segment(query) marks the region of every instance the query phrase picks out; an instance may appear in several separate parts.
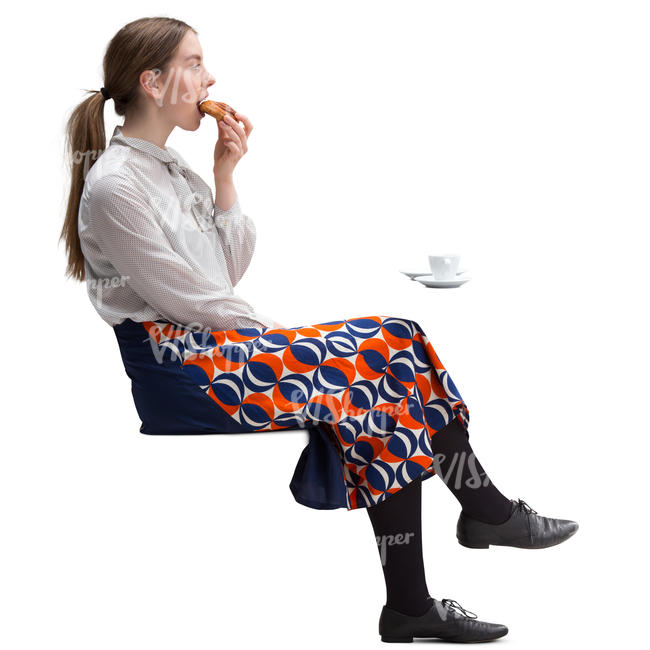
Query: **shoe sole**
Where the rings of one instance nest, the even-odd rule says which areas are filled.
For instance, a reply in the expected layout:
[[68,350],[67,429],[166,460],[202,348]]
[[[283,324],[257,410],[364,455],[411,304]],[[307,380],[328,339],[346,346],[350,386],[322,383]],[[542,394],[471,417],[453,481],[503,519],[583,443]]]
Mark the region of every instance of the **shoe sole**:
[[[415,637],[419,639],[439,639],[443,641],[455,643],[478,643],[491,641],[505,636],[507,633],[483,639],[467,640],[460,640],[434,636],[428,637]],[[399,637],[381,636],[381,641],[389,643],[408,643],[413,642],[414,637]]]
[[[497,546],[528,549],[532,550],[548,548],[563,543],[573,536],[577,530],[576,530],[563,539],[562,539],[551,544],[540,546],[516,546],[508,544],[492,544],[492,546]],[[470,543],[457,538],[459,544],[465,547],[475,549],[485,549],[490,547],[490,544],[480,543]]]
[[458,543],[465,547],[469,548],[478,549],[484,549],[489,548],[490,544],[471,544],[466,542],[462,542],[459,538]]

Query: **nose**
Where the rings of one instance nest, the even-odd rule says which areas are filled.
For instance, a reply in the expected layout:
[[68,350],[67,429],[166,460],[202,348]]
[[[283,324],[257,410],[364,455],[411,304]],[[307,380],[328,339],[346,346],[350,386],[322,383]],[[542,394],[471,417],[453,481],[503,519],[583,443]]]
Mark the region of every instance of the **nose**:
[[215,82],[216,81],[214,77],[209,73],[208,74],[208,78],[206,84],[206,88],[212,86]]

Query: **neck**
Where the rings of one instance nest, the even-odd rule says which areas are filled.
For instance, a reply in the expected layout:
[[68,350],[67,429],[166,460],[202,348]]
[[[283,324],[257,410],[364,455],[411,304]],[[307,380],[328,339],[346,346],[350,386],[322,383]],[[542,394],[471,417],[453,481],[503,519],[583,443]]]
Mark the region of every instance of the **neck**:
[[148,110],[143,113],[126,115],[121,131],[124,136],[142,139],[150,142],[163,149],[166,149],[165,144],[168,137],[174,127],[160,120],[160,112],[158,111],[154,114],[148,114]]

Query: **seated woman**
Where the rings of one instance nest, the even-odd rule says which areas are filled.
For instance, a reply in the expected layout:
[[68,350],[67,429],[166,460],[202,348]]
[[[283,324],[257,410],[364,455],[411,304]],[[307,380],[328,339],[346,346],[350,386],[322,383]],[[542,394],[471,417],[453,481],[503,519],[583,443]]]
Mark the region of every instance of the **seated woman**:
[[[132,394],[145,434],[218,434],[300,428],[309,430],[309,444],[300,457],[290,486],[296,500],[309,508],[365,508],[373,527],[386,583],[387,599],[380,616],[379,630],[383,641],[410,641],[417,636],[469,642],[494,639],[507,634],[506,626],[479,621],[453,599],[432,599],[425,583],[421,528],[421,482],[437,473],[461,506],[456,535],[460,545],[474,549],[505,546],[533,549],[560,544],[579,528],[574,521],[542,517],[522,500],[505,497],[490,480],[468,442],[469,409],[419,323],[404,317],[372,314],[286,327],[261,314],[233,290],[251,262],[257,235],[253,221],[242,210],[232,181],[234,167],[247,151],[252,122],[241,112],[221,118],[214,153],[214,192],[165,141],[175,127],[195,131],[204,117],[198,106],[216,80],[206,69],[195,30],[180,20],[158,16],[134,21],[122,27],[109,43],[104,60],[105,85],[77,106],[68,122],[68,138],[73,162],[71,191],[62,235],[68,248],[68,275],[87,282],[89,298],[102,319],[114,328],[125,369],[132,382]],[[125,124],[116,127],[106,149],[103,117],[104,102],[110,98]]]

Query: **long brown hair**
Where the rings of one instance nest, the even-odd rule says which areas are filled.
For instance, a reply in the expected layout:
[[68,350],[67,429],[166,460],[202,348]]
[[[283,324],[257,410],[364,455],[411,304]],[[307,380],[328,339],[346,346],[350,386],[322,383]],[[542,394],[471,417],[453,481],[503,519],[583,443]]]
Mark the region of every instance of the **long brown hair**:
[[[103,60],[104,85],[114,103],[115,112],[122,117],[135,105],[138,98],[139,77],[143,70],[157,69],[165,73],[170,60],[174,57],[180,42],[189,29],[195,30],[183,21],[167,17],[146,17],[128,23],[117,32],[108,44]],[[65,276],[81,281],[85,281],[84,260],[78,232],[78,212],[86,174],[106,145],[106,138],[103,114],[105,99],[99,90],[85,90],[88,95],[73,111],[67,122],[65,137],[66,147],[66,160],[69,166],[71,181],[65,219],[58,242],[64,239],[68,258]]]

